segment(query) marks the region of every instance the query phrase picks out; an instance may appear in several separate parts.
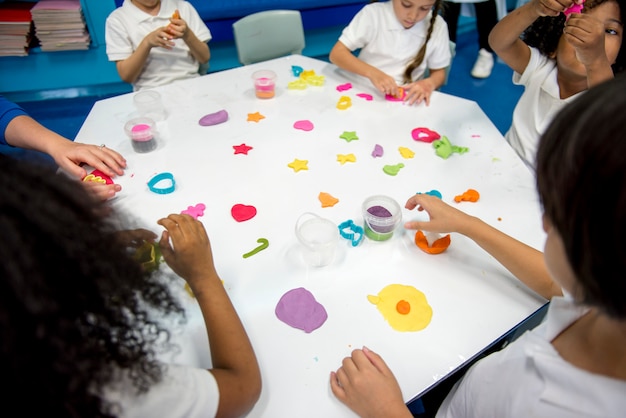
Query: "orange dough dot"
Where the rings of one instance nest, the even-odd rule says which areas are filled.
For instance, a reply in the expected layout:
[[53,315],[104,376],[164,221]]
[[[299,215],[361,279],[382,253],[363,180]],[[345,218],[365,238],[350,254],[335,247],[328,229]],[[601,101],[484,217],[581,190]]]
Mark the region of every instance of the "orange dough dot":
[[396,308],[397,312],[403,315],[407,315],[410,312],[411,308],[410,303],[404,300],[401,300],[397,303]]

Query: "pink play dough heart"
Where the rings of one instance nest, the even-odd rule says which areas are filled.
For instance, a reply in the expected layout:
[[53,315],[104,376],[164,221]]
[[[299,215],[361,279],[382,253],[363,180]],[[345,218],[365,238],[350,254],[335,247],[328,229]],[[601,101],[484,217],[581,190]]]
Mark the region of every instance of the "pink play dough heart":
[[257,211],[254,206],[239,204],[235,204],[231,209],[231,215],[237,222],[241,222],[246,221],[252,218],[256,215]]

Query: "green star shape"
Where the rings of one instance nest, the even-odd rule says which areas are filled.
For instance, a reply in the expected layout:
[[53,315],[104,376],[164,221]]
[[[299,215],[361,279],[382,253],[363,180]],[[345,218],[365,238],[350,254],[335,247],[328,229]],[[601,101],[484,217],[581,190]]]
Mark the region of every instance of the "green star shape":
[[340,138],[344,139],[348,142],[359,139],[355,131],[344,131],[340,136]]

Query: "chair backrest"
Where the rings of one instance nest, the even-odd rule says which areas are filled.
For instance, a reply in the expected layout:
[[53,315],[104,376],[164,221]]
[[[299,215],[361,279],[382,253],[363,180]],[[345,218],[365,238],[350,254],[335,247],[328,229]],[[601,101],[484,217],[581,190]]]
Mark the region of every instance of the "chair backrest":
[[250,14],[234,22],[232,26],[238,57],[241,64],[245,65],[293,54],[301,54],[305,46],[305,39],[301,15],[298,10],[269,10]]

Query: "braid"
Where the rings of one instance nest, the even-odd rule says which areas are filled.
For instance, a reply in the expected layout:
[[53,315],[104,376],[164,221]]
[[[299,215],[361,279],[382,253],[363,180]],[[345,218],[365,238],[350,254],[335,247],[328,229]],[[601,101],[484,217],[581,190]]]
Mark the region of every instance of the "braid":
[[431,37],[436,20],[439,13],[442,8],[443,0],[437,0],[433,6],[432,15],[430,20],[428,29],[426,39],[424,43],[419,50],[413,61],[409,64],[405,70],[403,77],[403,83],[406,84],[413,82],[412,73],[423,61],[426,51],[427,45]]

